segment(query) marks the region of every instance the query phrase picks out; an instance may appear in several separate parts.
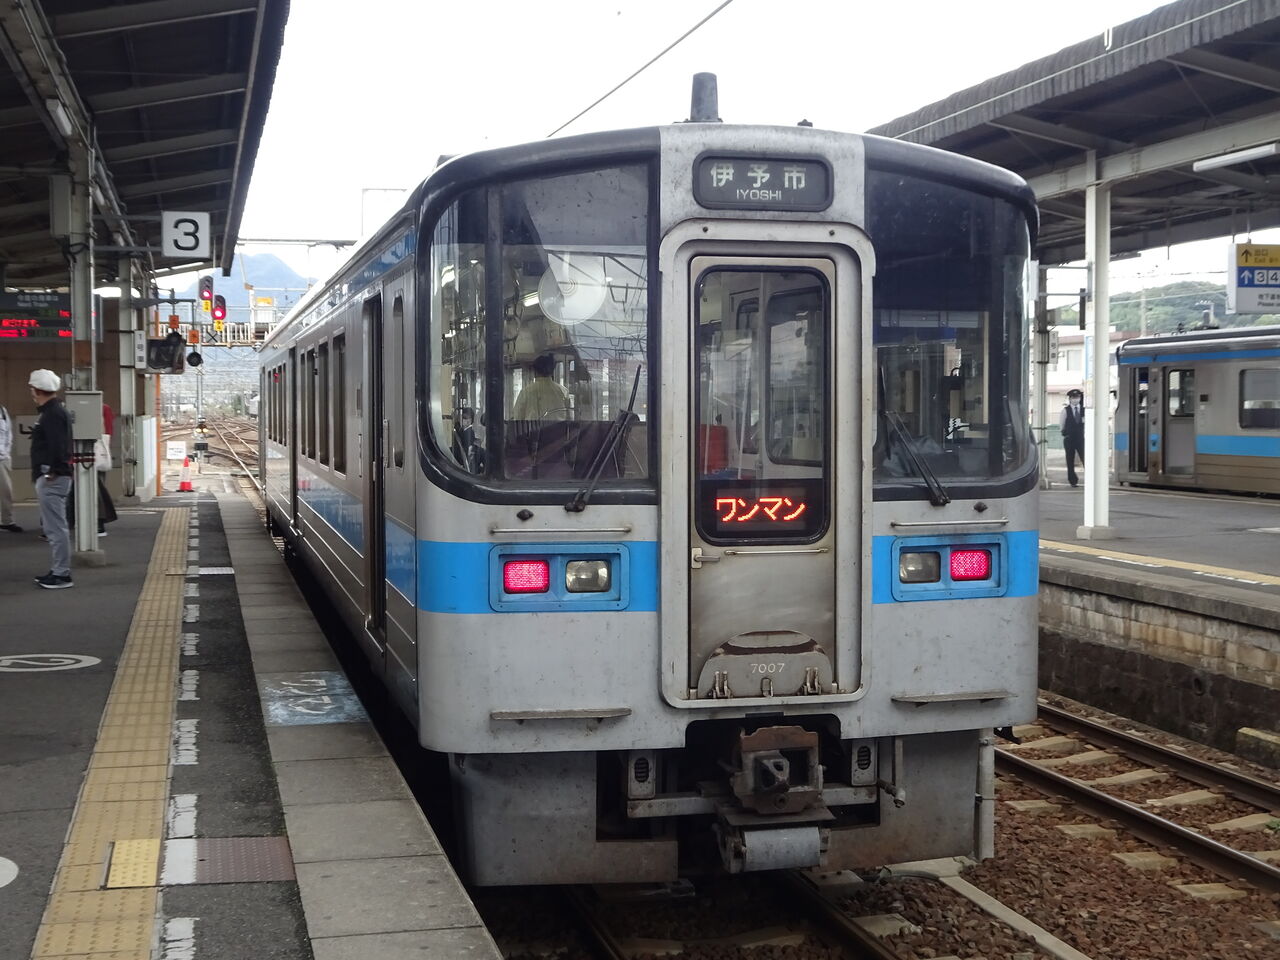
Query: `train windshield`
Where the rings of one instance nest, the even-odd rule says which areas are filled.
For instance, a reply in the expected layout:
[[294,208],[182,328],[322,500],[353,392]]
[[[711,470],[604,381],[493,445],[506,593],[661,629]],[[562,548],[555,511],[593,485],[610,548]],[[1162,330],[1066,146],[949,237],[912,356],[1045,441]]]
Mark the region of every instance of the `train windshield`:
[[[432,246],[433,302],[432,431],[454,466],[479,477],[526,486],[577,482],[586,479],[598,454],[605,459],[593,468],[602,483],[648,479],[649,336],[648,169],[638,164],[507,183],[463,198],[438,220]],[[624,437],[605,446],[612,422],[626,409],[634,390],[636,398]],[[485,244],[486,233],[500,237],[498,244]]]
[[877,497],[926,497],[928,472],[948,487],[971,488],[1028,471],[1034,451],[1028,435],[1026,286],[1029,263],[1029,230],[1025,215],[1009,202],[941,183],[888,171],[868,171],[868,221],[878,265],[872,293],[877,410],[873,474]]

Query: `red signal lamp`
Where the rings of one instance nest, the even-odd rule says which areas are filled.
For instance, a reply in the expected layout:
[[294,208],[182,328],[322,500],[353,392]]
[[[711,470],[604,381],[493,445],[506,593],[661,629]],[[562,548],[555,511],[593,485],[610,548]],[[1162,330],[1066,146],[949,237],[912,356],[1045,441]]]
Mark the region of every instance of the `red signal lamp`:
[[503,587],[505,592],[515,594],[546,593],[550,585],[550,568],[547,560],[510,560],[503,564]]
[[213,302],[211,312],[212,319],[219,321],[225,320],[226,316],[226,305],[225,298],[221,295],[217,295],[213,297]]

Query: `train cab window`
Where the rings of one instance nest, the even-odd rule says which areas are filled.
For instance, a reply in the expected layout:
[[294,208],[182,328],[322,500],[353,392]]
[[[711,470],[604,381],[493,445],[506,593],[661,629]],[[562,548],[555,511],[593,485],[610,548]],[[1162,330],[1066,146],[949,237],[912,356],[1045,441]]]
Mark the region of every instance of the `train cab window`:
[[967,487],[967,495],[980,495],[982,484],[1029,475],[1034,449],[1028,438],[1026,303],[1029,263],[1030,229],[1026,215],[1011,202],[889,170],[868,170],[867,199],[869,228],[878,264],[873,286],[873,339],[877,412],[873,453],[873,484],[876,498],[925,498],[938,482]]
[[1240,391],[1239,422],[1240,428],[1280,429],[1280,369],[1249,369],[1240,371]]
[[647,376],[648,308],[647,229],[648,173],[642,166],[587,171],[508,184],[502,191],[502,345],[503,418],[501,471],[505,479],[543,482],[583,478],[609,434],[612,421],[634,400],[630,425],[603,465],[602,481],[647,476],[648,381]]
[[346,339],[345,334],[338,334],[333,341],[333,461],[332,465],[335,472],[346,473],[346,428],[347,406]]
[[1186,418],[1193,417],[1195,413],[1195,372],[1191,368],[1167,371],[1167,389],[1168,415],[1175,418]]
[[473,474],[485,473],[485,429],[487,424],[485,247],[486,211],[484,191],[472,191],[451,205],[437,220],[431,241],[430,362],[430,426],[440,448],[456,467]]

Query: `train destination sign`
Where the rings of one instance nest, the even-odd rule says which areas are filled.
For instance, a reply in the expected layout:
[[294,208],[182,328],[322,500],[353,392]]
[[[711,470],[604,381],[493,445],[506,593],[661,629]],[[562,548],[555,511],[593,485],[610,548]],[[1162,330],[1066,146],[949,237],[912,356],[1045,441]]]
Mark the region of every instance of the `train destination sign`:
[[1227,314],[1263,314],[1280,312],[1280,245],[1242,244],[1229,244],[1227,294]]
[[727,480],[705,479],[701,481],[703,502],[702,517],[704,532],[718,540],[784,539],[801,541],[810,539],[820,531],[824,523],[824,482],[820,479],[797,478],[778,483],[749,480]]
[[694,162],[694,198],[700,205],[709,208],[730,208],[750,210],[816,211],[826,209],[832,201],[832,172],[826,161],[817,158],[745,157],[704,154]]
[[19,292],[0,294],[0,340],[45,340],[72,339],[74,335],[69,294]]

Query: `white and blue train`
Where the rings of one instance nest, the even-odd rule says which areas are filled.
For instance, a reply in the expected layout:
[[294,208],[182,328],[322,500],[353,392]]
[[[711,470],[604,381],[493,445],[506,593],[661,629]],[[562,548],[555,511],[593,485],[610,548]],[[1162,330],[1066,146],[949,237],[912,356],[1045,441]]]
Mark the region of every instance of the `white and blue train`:
[[1117,480],[1131,484],[1250,493],[1280,494],[1280,326],[1258,326],[1208,330],[1128,340],[1117,349],[1118,401],[1114,439],[1114,463]]
[[945,855],[991,855],[993,812],[992,729],[1029,720],[1036,713],[1037,471],[1026,406],[1028,266],[1037,220],[1032,192],[1016,175],[976,161],[908,143],[815,129],[690,123],[560,139],[460,156],[435,169],[393,219],[279,325],[261,350],[261,465],[271,524],[325,587],[425,749],[449,755],[463,869],[476,884],[660,881],[698,870],[744,871],[815,865],[851,869]]

